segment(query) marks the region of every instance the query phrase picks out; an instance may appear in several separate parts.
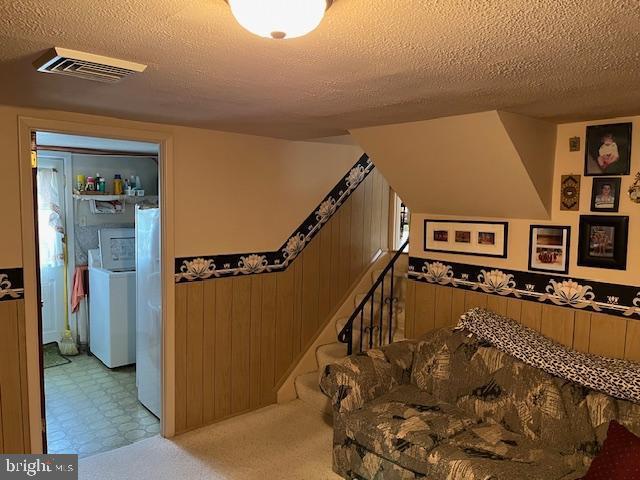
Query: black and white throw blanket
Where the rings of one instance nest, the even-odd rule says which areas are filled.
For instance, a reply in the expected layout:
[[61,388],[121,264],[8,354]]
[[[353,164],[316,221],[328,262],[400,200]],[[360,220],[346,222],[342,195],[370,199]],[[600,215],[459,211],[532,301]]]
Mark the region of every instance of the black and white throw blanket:
[[555,342],[507,317],[479,308],[475,308],[462,315],[456,328],[466,329],[478,337],[527,364],[540,369],[552,375],[569,380],[620,399],[640,403],[640,363],[624,360],[607,358],[575,351]]

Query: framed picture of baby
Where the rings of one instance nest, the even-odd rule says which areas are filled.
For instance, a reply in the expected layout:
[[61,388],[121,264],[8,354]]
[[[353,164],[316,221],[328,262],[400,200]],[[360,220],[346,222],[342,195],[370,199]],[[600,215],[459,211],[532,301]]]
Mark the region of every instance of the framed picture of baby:
[[611,216],[581,215],[580,220],[578,259],[578,265],[591,267],[626,270],[629,216]]
[[536,271],[555,272],[563,274],[568,274],[569,270],[569,262],[570,242],[571,226],[541,225],[531,225],[530,230],[529,255],[529,270]]
[[630,175],[632,128],[632,123],[613,124],[588,126],[586,134],[585,165],[585,176]]
[[592,212],[618,212],[621,190],[621,178],[617,177],[600,177],[594,179],[592,188],[591,209]]

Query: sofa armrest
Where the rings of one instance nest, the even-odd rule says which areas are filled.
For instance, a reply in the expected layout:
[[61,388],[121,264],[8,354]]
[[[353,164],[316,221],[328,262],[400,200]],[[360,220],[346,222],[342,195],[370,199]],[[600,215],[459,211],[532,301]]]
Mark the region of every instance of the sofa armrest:
[[414,342],[400,342],[383,348],[368,351],[364,353],[347,357],[325,367],[320,382],[321,390],[330,398],[335,413],[342,414],[356,410],[372,400],[390,391],[394,387],[405,382],[410,378],[410,374],[415,346]]

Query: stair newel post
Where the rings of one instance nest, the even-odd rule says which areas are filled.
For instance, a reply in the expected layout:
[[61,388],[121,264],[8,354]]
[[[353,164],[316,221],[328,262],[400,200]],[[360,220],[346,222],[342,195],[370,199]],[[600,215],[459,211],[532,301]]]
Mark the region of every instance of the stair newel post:
[[352,323],[349,323],[346,332],[348,341],[347,352],[347,356],[350,356],[353,352],[352,353],[353,347],[353,334]]
[[389,332],[389,343],[392,343],[393,339],[393,314],[394,292],[394,269],[395,263],[393,263],[391,267],[390,293],[389,304],[389,320],[388,324]]

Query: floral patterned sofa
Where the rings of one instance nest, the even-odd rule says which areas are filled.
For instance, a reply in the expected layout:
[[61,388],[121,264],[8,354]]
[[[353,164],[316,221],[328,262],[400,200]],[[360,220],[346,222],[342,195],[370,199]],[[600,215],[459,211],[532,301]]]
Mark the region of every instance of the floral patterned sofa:
[[[636,434],[640,434],[640,404],[618,399],[567,379],[552,375],[496,348],[496,343],[510,350],[513,336],[519,334],[530,350],[532,343],[545,350],[537,359],[545,362],[545,370],[567,369],[577,360],[595,364],[585,369],[572,369],[590,379],[599,368],[612,373],[619,390],[635,398],[637,385],[628,385],[624,379],[631,371],[637,383],[640,365],[630,362],[600,359],[570,351],[511,320],[477,308],[466,315],[476,319],[475,324],[503,332],[491,342],[466,328],[436,330],[415,341],[405,341],[347,358],[326,367],[320,382],[322,390],[332,399],[334,415],[333,466],[335,472],[347,479],[504,480],[549,479],[578,479],[584,475],[593,457],[602,446],[609,422],[615,419]],[[563,352],[573,357],[556,366],[547,360]],[[527,361],[531,354],[529,350],[521,357]]]

